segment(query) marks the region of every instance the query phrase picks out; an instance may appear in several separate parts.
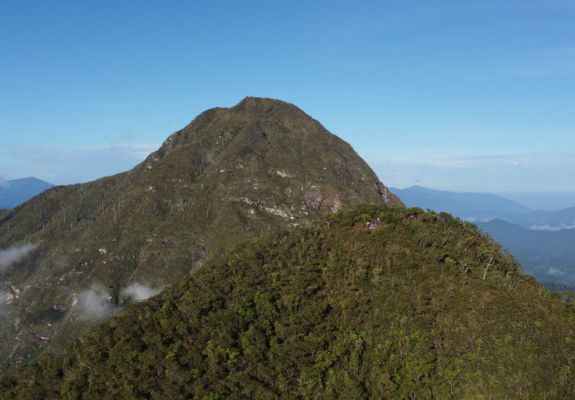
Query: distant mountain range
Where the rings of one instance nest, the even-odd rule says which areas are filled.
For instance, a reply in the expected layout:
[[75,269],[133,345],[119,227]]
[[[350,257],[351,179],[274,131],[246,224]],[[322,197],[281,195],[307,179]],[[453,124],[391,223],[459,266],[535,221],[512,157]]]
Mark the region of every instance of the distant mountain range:
[[407,206],[427,208],[437,211],[447,212],[471,222],[485,222],[498,219],[535,230],[557,230],[575,228],[575,207],[554,211],[534,210],[516,202],[497,195],[481,193],[464,193],[436,190],[418,186],[413,186],[405,189],[390,188],[392,192],[399,196]]
[[19,179],[9,180],[0,183],[0,209],[8,209],[16,207],[48,189],[54,186],[49,183],[33,177],[28,177]]
[[532,275],[542,282],[548,284],[560,284],[575,288],[575,228],[575,207],[554,211],[533,210],[518,203],[496,195],[476,193],[461,193],[435,190],[417,186],[404,189],[390,189],[408,206],[447,212],[466,220],[477,224],[480,229],[489,234],[496,240],[519,261],[525,272]]
[[489,222],[480,222],[476,223],[479,228],[488,233],[516,258],[523,268],[527,272],[543,282],[561,283],[575,288],[575,229],[567,229],[550,231],[534,230],[500,220],[494,220]]

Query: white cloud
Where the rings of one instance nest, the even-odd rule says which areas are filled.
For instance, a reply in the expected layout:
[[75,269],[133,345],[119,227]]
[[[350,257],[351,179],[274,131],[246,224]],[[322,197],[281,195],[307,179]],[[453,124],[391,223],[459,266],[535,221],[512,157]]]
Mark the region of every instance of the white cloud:
[[568,230],[575,229],[575,225],[565,225],[553,226],[547,224],[543,225],[534,225],[528,228],[532,230],[549,231],[553,231]]
[[77,302],[74,308],[79,314],[80,319],[93,321],[97,321],[108,317],[119,311],[118,307],[112,303],[112,297],[109,291],[103,286],[99,284],[93,284],[90,288],[82,292],[78,295]]
[[[83,291],[77,296],[77,300],[72,309],[77,313],[79,318],[86,321],[99,321],[107,318],[120,312],[123,308],[113,303],[113,297],[109,290],[102,284],[97,283],[90,285],[90,288]],[[161,288],[155,288],[139,283],[135,283],[128,286],[121,291],[121,296],[129,302],[136,302],[143,301],[156,295],[161,292]]]
[[24,259],[30,255],[38,246],[32,243],[24,243],[26,244],[15,245],[5,249],[0,249],[0,273],[5,272],[9,267],[15,263]]
[[549,275],[558,276],[568,276],[569,274],[555,268],[551,267],[550,269],[549,267],[546,273]]
[[136,302],[142,301],[152,297],[156,295],[161,292],[161,289],[155,289],[145,285],[139,283],[135,283],[130,285],[122,290],[122,296]]

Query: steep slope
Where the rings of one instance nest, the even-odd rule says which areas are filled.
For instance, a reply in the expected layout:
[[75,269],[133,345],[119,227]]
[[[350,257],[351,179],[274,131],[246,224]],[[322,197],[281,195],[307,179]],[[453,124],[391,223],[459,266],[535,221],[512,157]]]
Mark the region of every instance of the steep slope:
[[0,209],[7,209],[15,207],[54,186],[51,184],[33,177],[28,178],[25,178],[10,180],[4,182],[0,182]]
[[0,398],[75,398],[79,399],[132,398],[164,399],[287,398],[507,399],[574,398],[575,316],[573,308],[528,277],[519,274],[516,263],[474,227],[446,215],[412,209],[364,206],[352,211],[342,212],[315,226],[303,227],[242,248],[222,263],[206,268],[147,302],[130,307],[128,311],[68,346],[61,356],[45,355],[15,375],[1,379]]
[[271,99],[247,98],[234,107],[207,110],[183,129],[169,137],[161,147],[131,171],[85,184],[53,188],[0,218],[0,248],[17,257],[0,269],[0,292],[4,316],[12,323],[0,323],[0,362],[6,367],[24,363],[39,354],[46,345],[57,346],[82,331],[83,327],[117,312],[118,307],[132,299],[145,298],[211,260],[220,259],[239,243],[312,220],[343,207],[361,203],[400,204],[379,181],[373,172],[348,144],[330,133],[294,105]]

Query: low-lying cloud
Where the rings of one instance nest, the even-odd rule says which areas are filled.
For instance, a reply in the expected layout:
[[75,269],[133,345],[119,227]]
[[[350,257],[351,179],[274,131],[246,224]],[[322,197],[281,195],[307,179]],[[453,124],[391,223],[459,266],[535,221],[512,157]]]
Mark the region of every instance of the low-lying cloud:
[[103,286],[99,284],[93,284],[90,288],[82,292],[78,295],[77,302],[75,309],[79,314],[80,319],[91,321],[97,321],[111,316],[119,311],[119,309],[116,305],[112,303],[112,296],[108,290]]
[[546,272],[547,275],[562,276],[566,276],[570,274],[567,274],[567,273],[556,268],[550,267]]
[[0,249],[0,273],[4,272],[13,264],[26,258],[38,247],[37,244],[29,243],[17,245],[4,249]]
[[155,289],[151,287],[138,283],[133,283],[135,284],[130,285],[123,289],[121,293],[124,298],[128,299],[133,302],[137,302],[146,300],[156,295],[161,292],[161,289]]
[[545,276],[542,280],[547,281],[553,281],[571,285],[575,284],[575,274],[562,270],[552,267],[550,267],[544,272]]
[[546,224],[544,225],[534,225],[529,228],[531,230],[548,231],[552,231],[554,232],[564,230],[570,230],[575,229],[575,224],[569,225],[562,225],[554,226]]
[[[85,290],[78,294],[74,309],[80,319],[87,321],[99,321],[115,315],[121,311],[122,307],[113,301],[113,296],[109,289],[98,283],[90,285],[90,288]],[[156,295],[161,292],[161,288],[155,288],[139,283],[134,283],[121,290],[120,294],[126,303],[140,302],[148,299]]]

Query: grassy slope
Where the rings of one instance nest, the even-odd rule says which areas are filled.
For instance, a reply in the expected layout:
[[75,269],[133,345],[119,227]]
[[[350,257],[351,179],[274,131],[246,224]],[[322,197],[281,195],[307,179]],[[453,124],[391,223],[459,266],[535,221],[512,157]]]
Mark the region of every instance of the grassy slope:
[[[273,237],[235,252],[227,261],[202,270],[157,297],[136,306],[67,347],[62,356],[45,355],[13,377],[2,378],[0,397],[21,399],[51,397],[96,399],[115,398],[187,398],[210,399],[239,398],[375,398],[540,399],[574,398],[575,331],[573,306],[565,303],[530,278],[519,274],[517,263],[471,225],[455,220],[446,214],[424,213],[420,210],[364,206],[352,211],[342,212],[321,224]],[[373,230],[366,229],[365,222],[378,216],[384,222]]]

